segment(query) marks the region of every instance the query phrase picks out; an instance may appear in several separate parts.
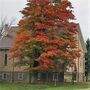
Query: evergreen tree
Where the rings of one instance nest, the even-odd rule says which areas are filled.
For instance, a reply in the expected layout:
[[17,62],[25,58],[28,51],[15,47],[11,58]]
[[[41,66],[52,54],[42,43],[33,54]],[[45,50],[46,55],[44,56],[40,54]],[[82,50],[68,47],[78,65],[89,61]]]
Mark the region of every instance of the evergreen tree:
[[86,81],[88,80],[88,76],[90,72],[90,41],[89,38],[86,42],[86,46],[87,52],[85,56],[85,69]]

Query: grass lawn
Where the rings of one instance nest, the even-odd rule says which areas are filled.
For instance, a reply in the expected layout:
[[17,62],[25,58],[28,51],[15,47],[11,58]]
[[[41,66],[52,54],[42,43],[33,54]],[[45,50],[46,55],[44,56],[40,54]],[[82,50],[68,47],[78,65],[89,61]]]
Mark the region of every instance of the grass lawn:
[[68,83],[67,84],[65,83],[66,84],[61,84],[56,86],[52,85],[47,85],[37,84],[39,85],[35,84],[13,84],[15,83],[12,84],[0,83],[0,90],[75,90],[85,88],[90,88],[90,83],[81,83],[77,84],[79,83],[73,85]]

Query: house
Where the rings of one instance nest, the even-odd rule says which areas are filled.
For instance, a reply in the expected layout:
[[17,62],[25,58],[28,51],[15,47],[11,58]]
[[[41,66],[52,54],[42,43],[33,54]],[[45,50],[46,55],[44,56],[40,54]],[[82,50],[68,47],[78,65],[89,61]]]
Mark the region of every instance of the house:
[[59,73],[53,72],[55,73],[50,72],[52,73],[48,72],[42,72],[42,74],[37,72],[33,74],[34,73],[30,73],[25,70],[26,67],[25,66],[15,67],[13,66],[15,65],[13,65],[16,60],[13,58],[12,60],[10,59],[8,51],[11,47],[15,38],[16,32],[17,29],[18,31],[18,27],[14,27],[8,28],[6,25],[5,27],[1,37],[0,38],[0,82],[8,82],[13,83],[11,82],[20,83],[41,82],[41,81],[46,82],[53,82],[57,81],[59,82],[63,82],[63,78],[65,78],[65,81],[71,81],[72,79],[72,72],[76,70],[75,75],[76,76],[75,79],[77,82],[81,82],[84,81],[85,67],[85,53],[86,51],[82,35],[79,25],[78,24],[78,28],[79,34],[75,37],[80,41],[76,44],[79,46],[77,47],[81,49],[81,55],[78,59],[77,57],[76,63],[76,67],[72,67],[68,69],[64,76],[63,77],[63,73]]
[[76,63],[78,70],[77,68],[78,72],[77,75],[78,73],[77,77],[79,82],[80,81],[84,80],[85,74],[85,53],[87,52],[85,44],[83,38],[81,30],[79,25],[78,24],[78,29],[79,35],[77,37],[79,41],[78,43],[78,47],[79,47],[81,51],[81,55],[80,58],[78,58],[76,62],[77,64]]
[[82,34],[79,24],[78,25],[77,27],[78,31],[78,35],[77,33],[76,37],[78,41],[77,46],[79,47],[77,48],[81,50],[80,54],[81,56],[80,57],[76,59],[76,66],[74,67],[69,67],[69,69],[67,70],[65,78],[67,78],[64,80],[68,81],[72,81],[72,74],[74,71],[76,75],[75,76],[75,81],[78,82],[83,82],[85,79],[85,53],[87,52],[86,48]]
[[8,51],[12,45],[14,39],[16,34],[16,30],[19,28],[15,27],[8,28],[6,25],[4,29],[6,29],[5,32],[4,31],[0,39],[0,82],[23,82],[27,83],[28,81],[28,76],[25,76],[26,74],[27,73],[23,74],[24,71],[23,68],[16,68],[13,66],[14,60],[15,59],[11,60],[10,60],[9,56]]

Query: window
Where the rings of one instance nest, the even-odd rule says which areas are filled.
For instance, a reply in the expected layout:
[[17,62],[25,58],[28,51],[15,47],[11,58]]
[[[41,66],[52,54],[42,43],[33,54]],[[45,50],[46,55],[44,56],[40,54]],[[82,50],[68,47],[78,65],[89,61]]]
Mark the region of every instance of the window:
[[7,73],[2,73],[2,79],[7,79]]
[[41,76],[40,72],[39,74],[38,72],[37,79],[38,80],[40,80]]
[[0,79],[2,79],[2,73],[0,73]]
[[9,50],[4,49],[6,50],[2,50],[3,58],[3,65],[7,66],[5,65],[7,65],[8,56],[7,52],[8,53],[7,51]]
[[53,81],[58,81],[58,73],[53,73]]
[[4,61],[4,65],[7,65],[7,53],[5,53]]
[[23,80],[23,73],[18,73],[18,80]]

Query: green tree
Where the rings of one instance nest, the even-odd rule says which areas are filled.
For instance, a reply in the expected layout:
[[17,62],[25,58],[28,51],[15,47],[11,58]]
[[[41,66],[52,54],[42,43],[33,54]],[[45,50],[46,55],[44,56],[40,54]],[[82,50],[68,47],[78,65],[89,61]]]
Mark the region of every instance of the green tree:
[[85,59],[85,69],[86,81],[88,80],[88,76],[90,72],[90,40],[88,39],[87,38],[86,44],[87,54],[86,52]]

